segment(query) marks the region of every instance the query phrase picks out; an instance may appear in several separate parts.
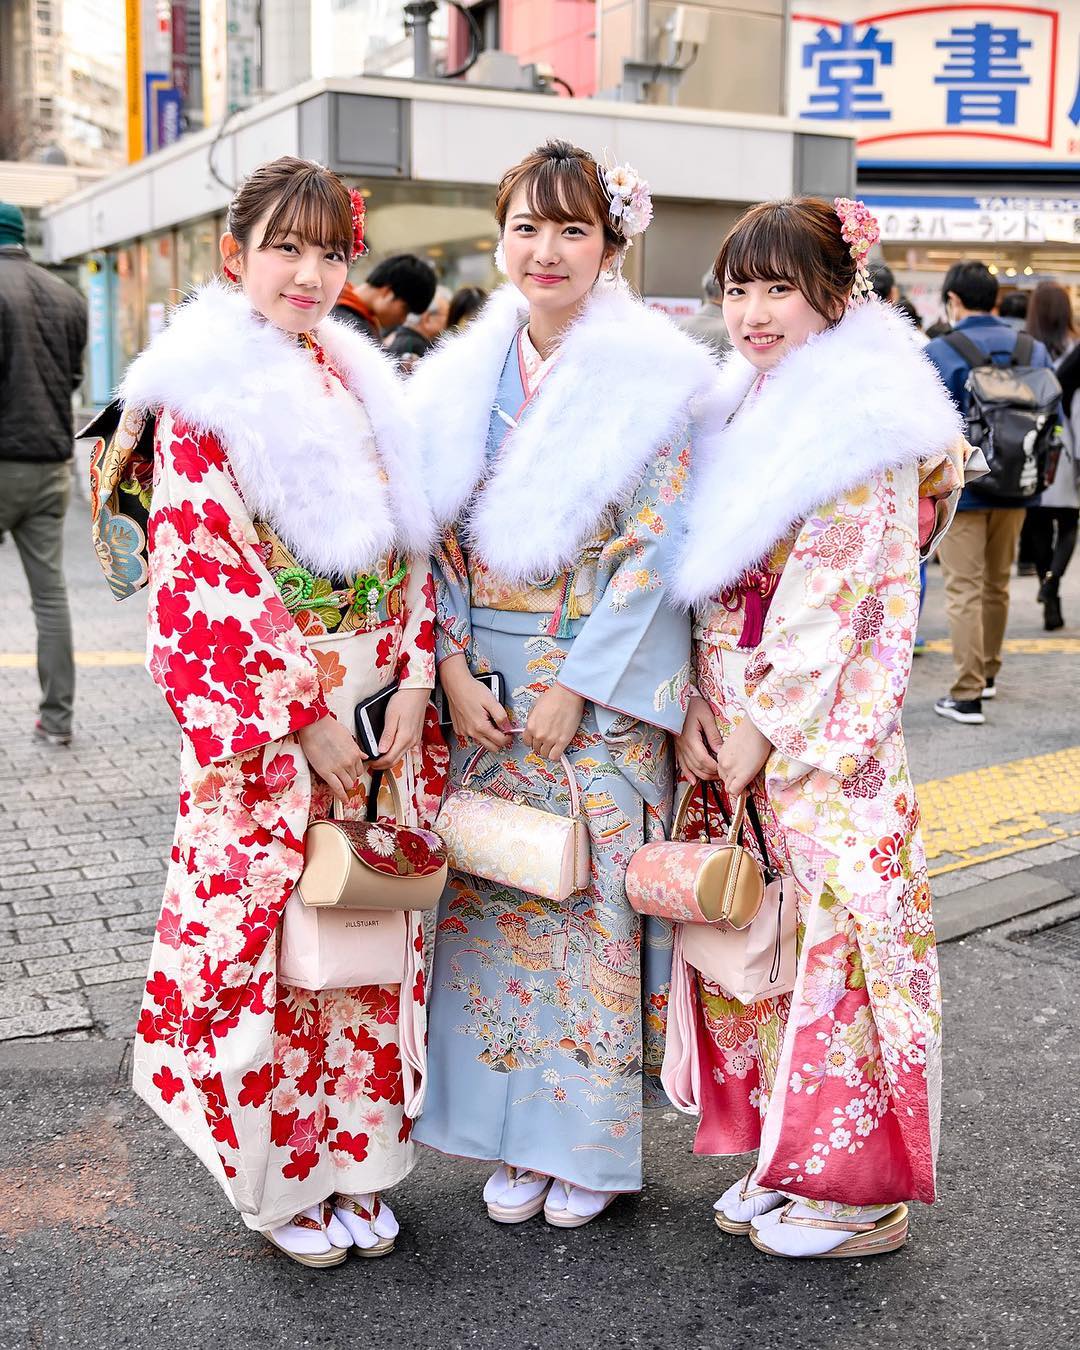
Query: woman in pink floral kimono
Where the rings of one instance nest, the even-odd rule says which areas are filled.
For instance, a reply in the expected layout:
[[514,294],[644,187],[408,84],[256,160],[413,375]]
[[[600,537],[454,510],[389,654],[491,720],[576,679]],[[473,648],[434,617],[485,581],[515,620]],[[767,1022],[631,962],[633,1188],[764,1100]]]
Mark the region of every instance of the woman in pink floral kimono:
[[[222,246],[227,284],[212,283],[191,298],[129,370],[121,391],[131,417],[141,409],[157,418],[149,542],[148,667],[181,727],[180,806],[165,895],[135,1045],[135,1089],[202,1160],[246,1222],[297,1261],[314,1267],[338,1264],[353,1246],[364,1256],[390,1252],[398,1225],[378,1193],[402,1179],[413,1167],[412,1121],[420,1109],[424,1035],[422,935],[414,916],[400,981],[310,992],[277,979],[278,935],[287,902],[303,866],[305,830],[337,800],[364,807],[372,764],[395,772],[412,817],[431,818],[441,793],[444,756],[427,702],[434,675],[433,591],[427,561],[431,525],[395,375],[370,341],[328,318],[360,240],[361,206],[329,170],[288,156],[257,169],[236,194]],[[377,760],[366,763],[351,733],[354,705],[397,679]]]
[[[678,748],[683,769],[699,779],[719,779],[730,797],[751,786],[774,864],[798,910],[800,950],[794,991],[745,1005],[676,956],[677,978],[690,983],[689,1014],[669,1037],[664,1083],[683,1109],[701,1110],[695,1152],[719,1156],[758,1150],[757,1166],[727,1189],[715,1206],[717,1224],[772,1254],[793,1257],[865,1255],[895,1249],[907,1238],[907,1199],[934,1200],[940,1089],[940,998],[927,874],[900,721],[918,616],[920,555],[947,526],[961,482],[965,447],[954,407],[898,312],[868,296],[863,259],[877,231],[861,203],[801,200],[756,206],[732,229],[716,262],[734,351],[721,372],[705,421],[676,589],[694,612],[695,694]],[[681,1051],[693,1057],[699,1101],[686,1100],[674,1062]]]

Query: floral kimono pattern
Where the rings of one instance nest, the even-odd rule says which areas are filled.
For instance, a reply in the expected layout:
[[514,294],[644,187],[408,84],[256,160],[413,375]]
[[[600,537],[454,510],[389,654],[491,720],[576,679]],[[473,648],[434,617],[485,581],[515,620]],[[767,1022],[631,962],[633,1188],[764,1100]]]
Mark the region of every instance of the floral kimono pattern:
[[[440,905],[432,973],[428,1092],[414,1138],[446,1153],[507,1162],[596,1190],[630,1191],[640,1188],[644,1075],[660,1073],[670,965],[671,928],[657,920],[641,921],[625,899],[624,876],[630,856],[648,840],[662,837],[670,815],[674,768],[667,734],[682,727],[688,687],[689,623],[662,602],[662,572],[687,474],[689,448],[684,434],[655,450],[629,501],[608,509],[567,571],[531,582],[504,583],[483,564],[460,528],[449,530],[435,560],[439,660],[463,652],[473,673],[501,672],[512,724],[522,728],[538,698],[557,680],[586,699],[583,720],[566,753],[580,788],[591,844],[591,885],[559,905],[471,875],[453,872]],[[484,756],[480,783],[492,790],[565,815],[570,798],[561,767],[531,752],[515,736],[505,753]],[[504,407],[518,408],[525,394],[512,347],[499,394]],[[456,779],[476,748],[462,741],[452,750],[452,776]],[[495,453],[507,429],[493,418],[488,447]]]
[[[771,852],[798,904],[800,953],[794,992],[744,1006],[700,974],[696,980],[702,1115],[694,1150],[709,1155],[760,1149],[758,1182],[813,1201],[853,1205],[933,1199],[939,1116],[941,1003],[930,897],[916,801],[900,725],[918,613],[920,468],[913,463],[886,471],[811,513],[759,569],[697,612],[694,677],[724,736],[747,715],[773,744],[758,802]],[[954,500],[959,484],[956,465],[941,457],[922,469],[924,497]]]
[[[421,969],[413,986],[361,986],[310,993],[276,979],[277,935],[282,914],[303,864],[304,830],[330,810],[330,790],[310,772],[296,733],[328,712],[351,719],[351,708],[334,704],[343,692],[371,694],[395,678],[415,687],[432,687],[434,671],[434,595],[426,562],[382,557],[370,577],[320,577],[299,566],[269,526],[252,519],[236,485],[225,447],[213,434],[197,434],[166,410],[158,421],[154,494],[149,523],[150,593],[147,664],[182,728],[179,810],[167,881],[135,1043],[135,1089],[206,1165],[250,1227],[268,1229],[336,1191],[356,1193],[386,1188],[406,1175],[414,1162],[400,1044],[402,1026],[422,1045],[425,994]],[[445,758],[431,738],[399,772],[413,811],[430,823],[443,788]],[[423,950],[419,924],[412,925],[416,951]],[[351,805],[364,807],[365,785]]]

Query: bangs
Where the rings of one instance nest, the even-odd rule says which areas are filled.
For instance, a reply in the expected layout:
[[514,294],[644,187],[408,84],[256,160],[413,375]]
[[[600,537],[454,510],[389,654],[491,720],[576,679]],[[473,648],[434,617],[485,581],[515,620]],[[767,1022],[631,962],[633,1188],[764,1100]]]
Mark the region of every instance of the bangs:
[[288,184],[270,215],[259,249],[265,249],[281,242],[291,233],[304,244],[341,252],[347,262],[351,257],[353,230],[351,203],[343,186],[319,173],[316,165],[310,174],[297,177]]
[[559,224],[586,222],[602,227],[604,221],[599,208],[600,181],[590,182],[589,173],[579,160],[546,160],[529,170],[515,186],[524,189],[529,211],[533,216]]
[[806,266],[800,264],[794,233],[784,219],[781,208],[777,207],[767,215],[753,222],[744,220],[737,225],[725,242],[716,264],[716,278],[722,286],[729,281],[739,284],[755,281],[767,282],[784,281],[804,289]]

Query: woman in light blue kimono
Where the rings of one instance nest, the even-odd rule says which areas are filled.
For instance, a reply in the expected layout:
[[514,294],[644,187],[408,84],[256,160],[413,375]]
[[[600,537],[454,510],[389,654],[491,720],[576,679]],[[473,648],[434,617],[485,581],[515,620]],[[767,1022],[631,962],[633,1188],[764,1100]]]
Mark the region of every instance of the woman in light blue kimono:
[[[591,844],[591,884],[561,904],[454,871],[439,910],[429,1009],[429,1075],[425,1110],[413,1137],[438,1151],[498,1163],[483,1193],[491,1218],[514,1224],[541,1212],[556,1227],[587,1224],[620,1193],[640,1190],[643,1086],[661,1063],[672,935],[665,924],[639,920],[624,896],[625,869],[636,848],[663,835],[670,818],[674,774],[669,734],[681,731],[687,699],[690,628],[665,599],[665,578],[689,466],[689,405],[715,375],[711,355],[631,295],[617,273],[624,249],[651,216],[647,188],[627,167],[604,170],[584,151],[553,141],[508,172],[501,184],[495,214],[502,233],[500,260],[510,279],[468,329],[422,362],[409,388],[421,425],[427,488],[446,535],[435,561],[440,677],[454,722],[454,781],[481,745],[481,784],[566,815],[570,795],[558,757],[569,756],[581,795]],[[494,670],[504,677],[505,709],[475,676]]]

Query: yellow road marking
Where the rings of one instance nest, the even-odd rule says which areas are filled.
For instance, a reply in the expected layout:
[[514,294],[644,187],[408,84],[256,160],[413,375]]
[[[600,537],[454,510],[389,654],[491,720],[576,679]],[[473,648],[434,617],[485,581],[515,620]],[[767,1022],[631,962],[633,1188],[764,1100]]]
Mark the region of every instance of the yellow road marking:
[[[1080,638],[1070,637],[1007,638],[1003,645],[1003,653],[1018,655],[1036,655],[1080,652]],[[952,649],[949,639],[927,640],[921,650],[929,652],[950,654]]]
[[917,785],[917,793],[922,809],[924,841],[933,876],[1024,851],[1065,838],[1080,837],[1074,817],[1080,814],[1080,746],[992,766]]
[[[143,652],[123,651],[84,651],[75,653],[76,666],[93,667],[112,667],[136,665],[142,665],[145,658]],[[31,653],[0,653],[0,668],[34,668],[36,664],[36,656]]]

